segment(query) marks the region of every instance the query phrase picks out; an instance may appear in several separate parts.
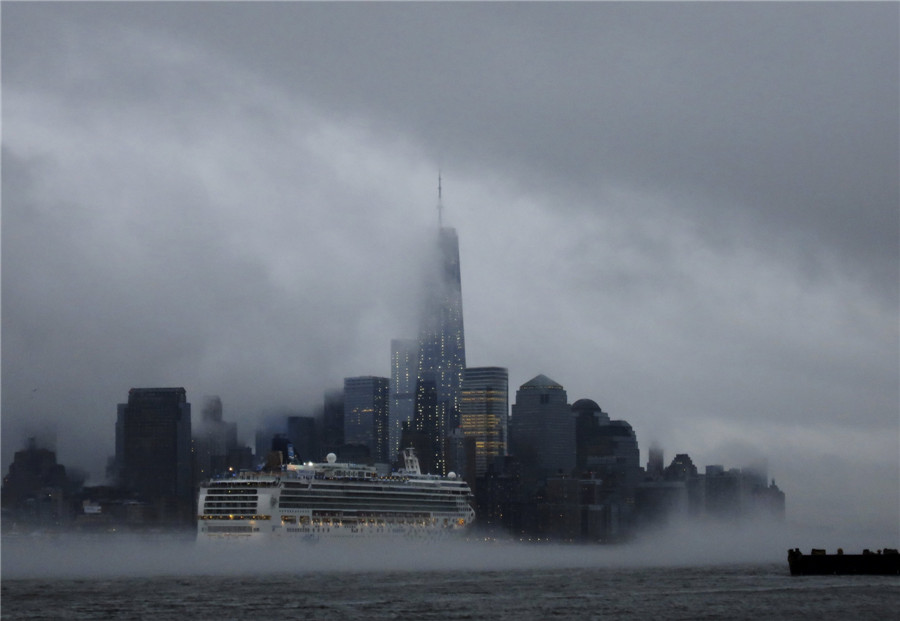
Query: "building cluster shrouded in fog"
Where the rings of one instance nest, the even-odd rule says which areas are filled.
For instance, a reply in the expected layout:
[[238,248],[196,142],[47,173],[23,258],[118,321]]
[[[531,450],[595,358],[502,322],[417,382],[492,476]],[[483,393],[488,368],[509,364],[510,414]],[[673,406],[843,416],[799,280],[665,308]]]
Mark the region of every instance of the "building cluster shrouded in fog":
[[761,463],[740,469],[708,464],[701,473],[686,453],[677,453],[667,466],[661,446],[651,445],[646,469],[641,467],[637,434],[628,422],[614,419],[589,397],[570,402],[563,385],[541,373],[519,386],[510,405],[508,368],[501,366],[466,366],[459,245],[456,230],[442,225],[439,183],[439,222],[432,254],[426,258],[423,296],[408,302],[422,310],[417,325],[409,328],[416,337],[390,338],[390,376],[362,375],[344,378],[342,389],[326,391],[319,410],[271,412],[256,430],[255,451],[238,441],[237,424],[226,422],[220,397],[205,397],[199,421],[194,420],[184,387],[132,388],[125,403],[119,404],[115,420],[115,454],[109,466],[109,486],[86,487],[57,463],[55,453],[32,443],[17,454],[3,481],[3,529],[30,524],[45,527],[68,525],[83,528],[193,526],[198,482],[258,466],[263,460],[315,462],[334,452],[341,461],[370,464],[387,473],[398,467],[401,450],[415,447],[423,473],[464,476],[474,493],[479,529],[523,537],[567,541],[614,542],[631,538],[643,527],[657,526],[677,519],[738,521],[757,516],[784,518],[785,498]]

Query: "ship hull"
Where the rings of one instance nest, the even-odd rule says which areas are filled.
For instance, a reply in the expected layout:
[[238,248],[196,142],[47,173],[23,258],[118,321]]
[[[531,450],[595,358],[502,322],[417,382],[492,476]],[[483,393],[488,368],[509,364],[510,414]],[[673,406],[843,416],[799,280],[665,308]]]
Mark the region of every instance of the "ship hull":
[[886,550],[885,552],[856,554],[834,554],[814,553],[810,555],[804,555],[795,549],[788,552],[789,569],[792,575],[900,575],[900,554],[893,550]]
[[277,520],[255,521],[235,527],[221,527],[201,521],[198,525],[198,540],[243,539],[253,540],[257,539],[282,538],[316,541],[324,539],[375,538],[396,537],[414,539],[438,539],[455,536],[466,531],[466,528],[453,528],[436,526],[372,525],[324,524],[320,526],[295,526],[284,524]]

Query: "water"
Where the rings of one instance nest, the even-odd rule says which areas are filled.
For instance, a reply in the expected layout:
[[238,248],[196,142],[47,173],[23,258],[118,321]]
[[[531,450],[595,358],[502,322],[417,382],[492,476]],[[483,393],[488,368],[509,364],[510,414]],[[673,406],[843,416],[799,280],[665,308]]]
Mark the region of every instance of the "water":
[[690,568],[507,570],[503,571],[349,572],[263,576],[159,576],[150,578],[38,579],[2,580],[2,619],[277,619],[290,618],[364,620],[385,619],[609,619],[632,618],[655,619],[885,619],[898,610],[900,586],[896,577],[791,577],[780,565],[742,565]]
[[236,545],[211,548],[183,540],[47,540],[3,541],[1,619],[332,619],[336,620],[429,619],[662,619],[877,619],[894,618],[900,608],[900,578],[887,576],[790,577],[786,560],[730,562],[714,558],[684,563],[684,556],[654,554],[643,549],[513,544],[434,543],[402,544],[387,542],[302,545]]

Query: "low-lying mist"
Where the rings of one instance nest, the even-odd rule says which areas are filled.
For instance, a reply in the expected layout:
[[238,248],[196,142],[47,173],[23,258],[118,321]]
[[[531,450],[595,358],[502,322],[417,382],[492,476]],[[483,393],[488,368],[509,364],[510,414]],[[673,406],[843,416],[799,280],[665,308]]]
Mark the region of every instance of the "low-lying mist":
[[506,540],[462,540],[420,541],[397,539],[335,540],[308,542],[280,539],[272,541],[199,541],[180,535],[71,535],[4,537],[2,541],[2,579],[44,578],[102,578],[177,575],[238,575],[303,574],[311,572],[447,571],[490,571],[581,568],[623,568],[755,563],[786,563],[787,548],[844,548],[849,554],[867,548],[898,547],[897,534],[884,541],[884,534],[817,530],[769,522],[759,522],[733,526],[698,524],[673,526],[644,536],[632,543],[616,545],[560,544]]

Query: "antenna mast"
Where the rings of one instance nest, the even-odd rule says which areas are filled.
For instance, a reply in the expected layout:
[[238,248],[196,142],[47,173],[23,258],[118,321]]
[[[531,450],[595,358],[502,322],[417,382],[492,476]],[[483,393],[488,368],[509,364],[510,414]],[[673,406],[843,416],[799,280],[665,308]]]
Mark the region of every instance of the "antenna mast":
[[439,227],[443,228],[442,227],[442,212],[443,208],[442,201],[441,173],[439,171],[438,186],[438,205],[437,205],[439,220]]

